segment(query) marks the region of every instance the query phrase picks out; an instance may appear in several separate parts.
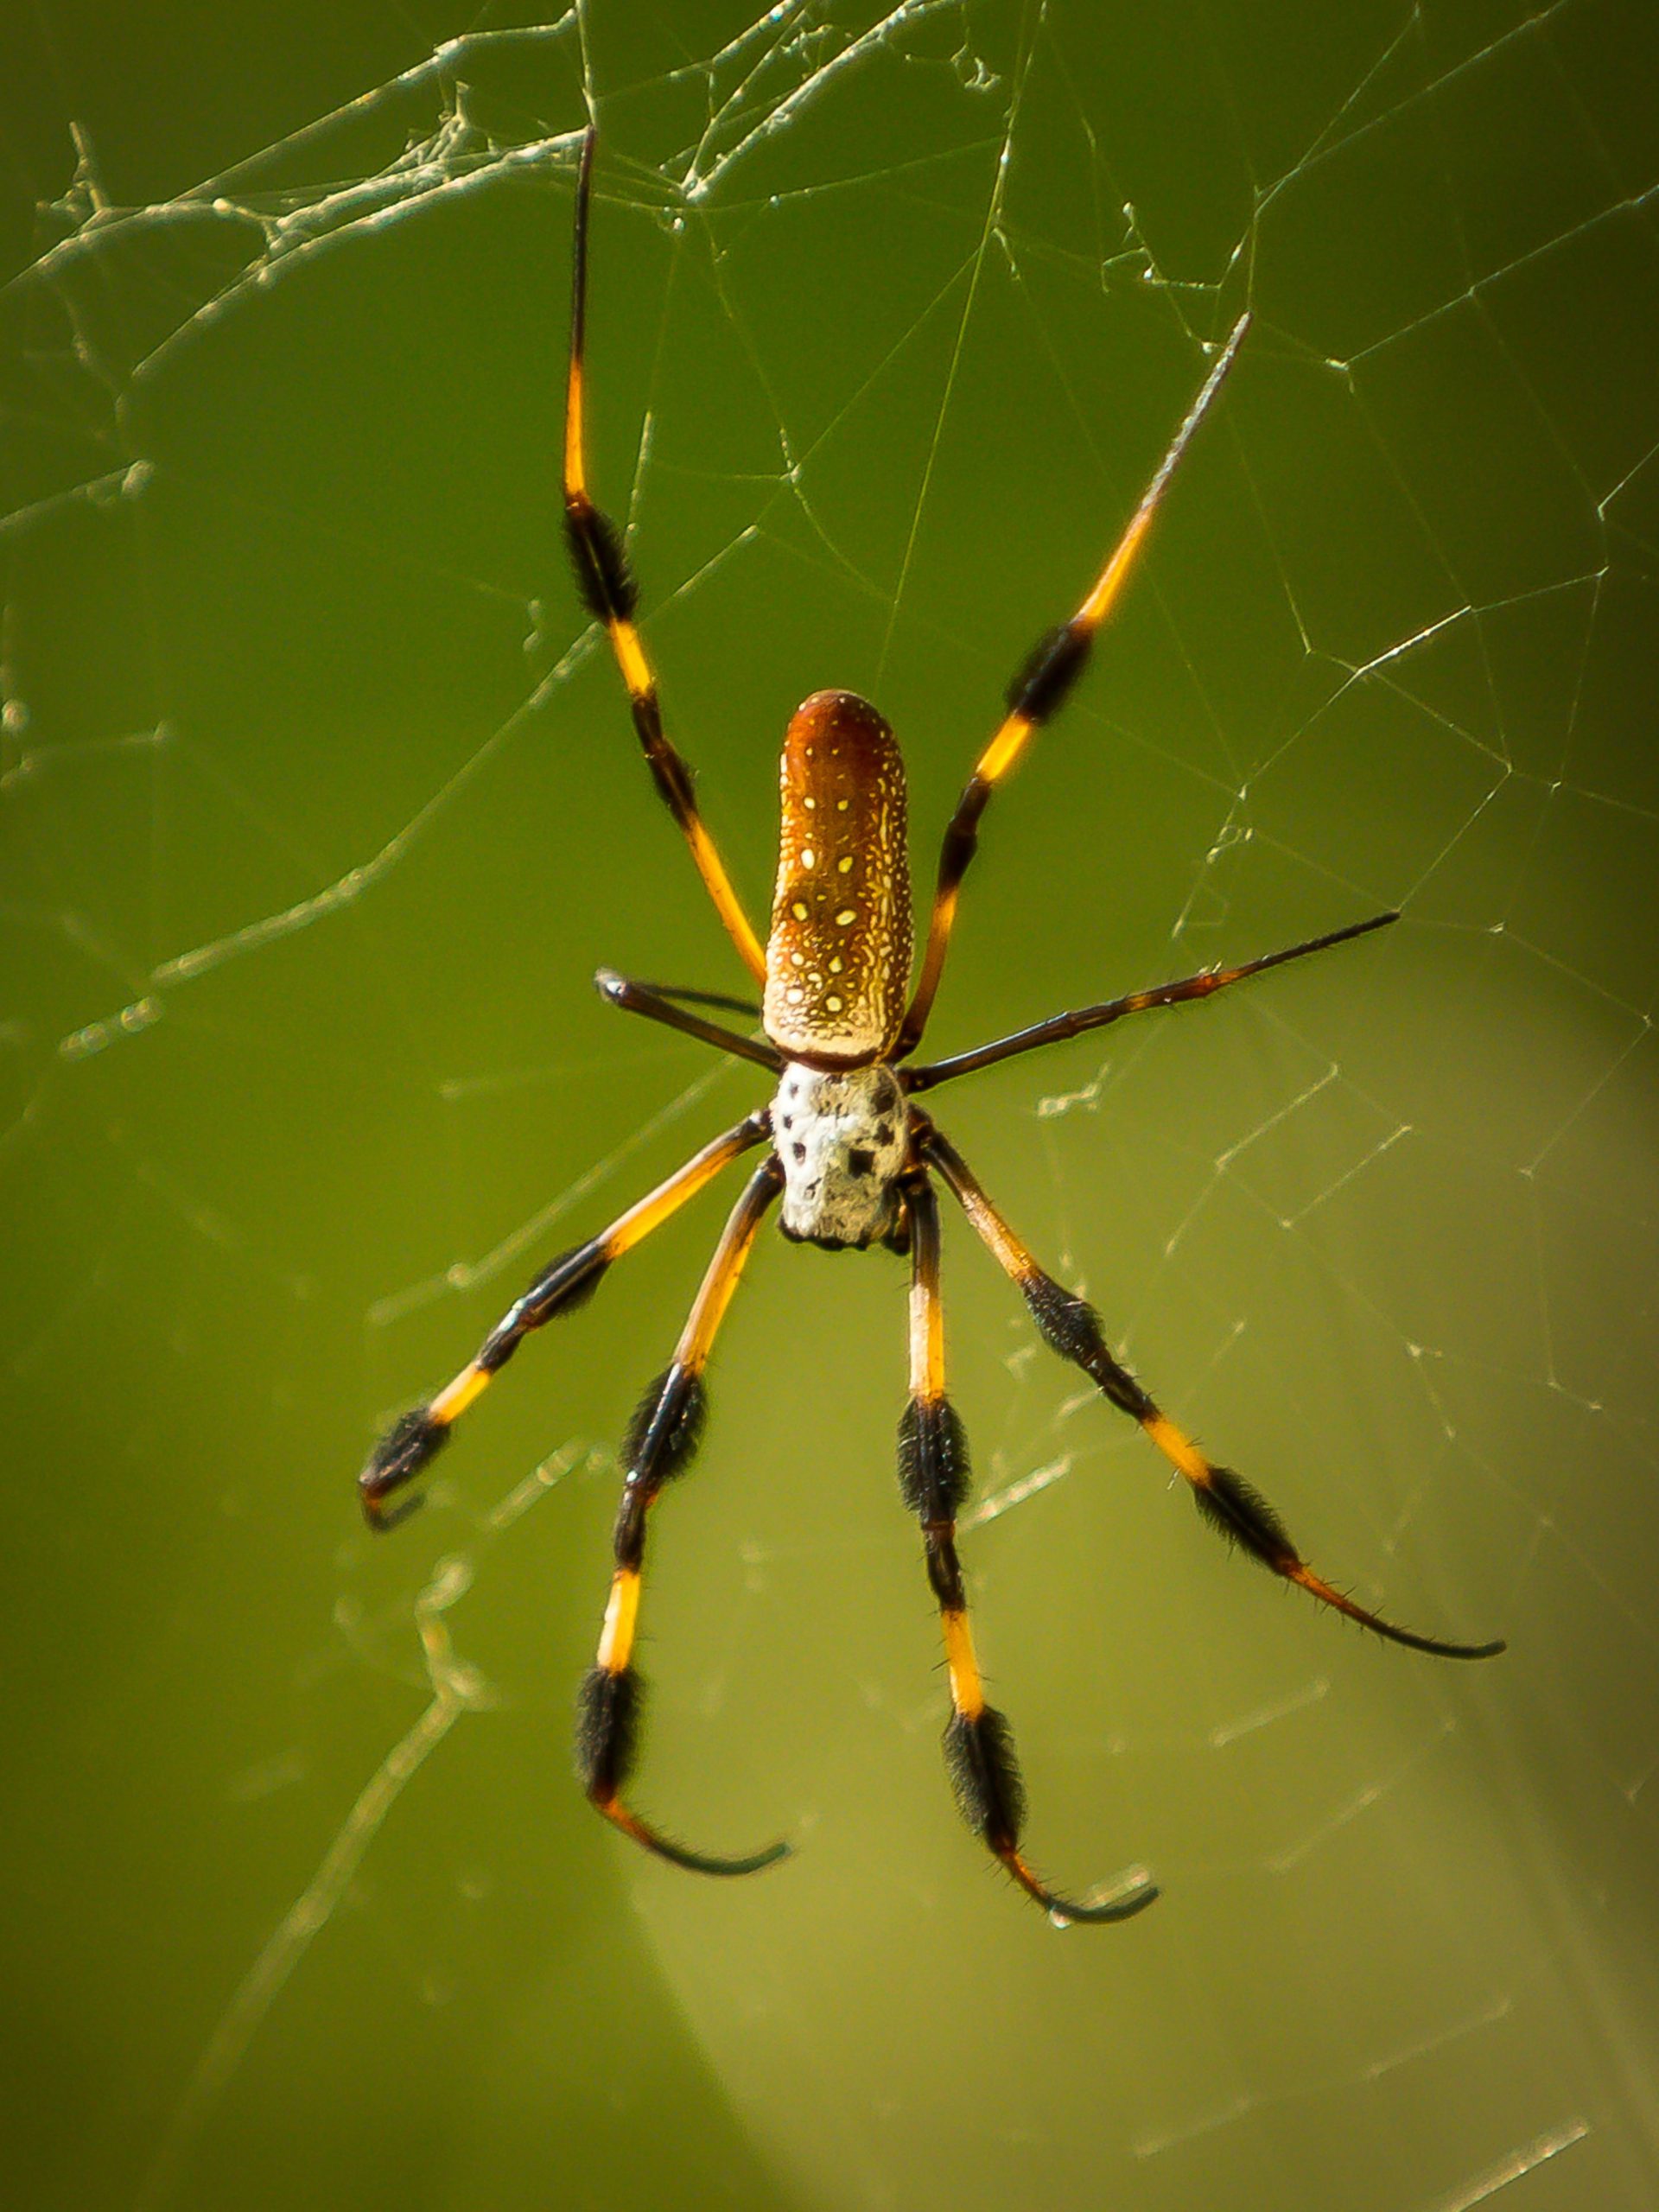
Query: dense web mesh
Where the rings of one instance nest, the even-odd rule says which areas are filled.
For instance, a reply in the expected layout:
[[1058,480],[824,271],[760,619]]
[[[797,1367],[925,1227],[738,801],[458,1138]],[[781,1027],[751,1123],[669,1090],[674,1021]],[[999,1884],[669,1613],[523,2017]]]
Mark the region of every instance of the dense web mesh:
[[[14,1001],[3,1168],[23,1219],[10,1328],[24,1485],[23,1745],[43,1776],[61,1698],[149,1925],[117,1978],[195,1975],[140,2059],[129,2016],[87,2034],[123,2069],[103,2201],[207,2202],[297,2094],[337,2150],[356,2108],[329,2023],[442,2015],[389,2031],[406,2150],[433,2082],[471,2102],[410,2201],[518,2202],[490,2185],[486,2131],[583,2078],[571,2010],[598,2049],[629,2048],[608,1942],[639,1957],[755,2162],[727,2202],[1529,2209],[1653,2202],[1655,51],[1637,9],[1579,1],[1270,15],[816,5],[661,23],[490,19],[272,99],[208,175],[104,141],[78,102],[73,55],[20,156],[0,491],[0,823]],[[953,1384],[977,1448],[965,1530],[982,1643],[1027,1754],[1034,1852],[1064,1886],[1146,1864],[1166,1896],[1131,1932],[1057,1937],[979,1874],[942,1783],[944,1708],[914,1533],[891,1494],[902,1273],[763,1249],[715,1370],[703,1461],[661,1516],[644,1796],[712,1846],[764,1841],[779,1823],[806,1847],[795,1864],[711,1892],[589,1835],[561,1749],[603,1586],[611,1451],[632,1394],[662,1365],[718,1208],[617,1271],[602,1313],[529,1346],[442,1464],[423,1519],[372,1547],[352,1523],[350,1477],[373,1429],[458,1364],[547,1255],[589,1231],[756,1097],[753,1073],[640,1036],[583,995],[599,962],[734,988],[721,939],[633,753],[606,654],[565,582],[552,518],[570,181],[588,97],[601,119],[590,340],[599,496],[629,519],[669,713],[753,912],[769,869],[783,715],[819,683],[868,690],[904,736],[918,870],[1030,639],[1074,604],[1227,329],[1247,304],[1256,327],[1099,663],[988,822],[932,1033],[963,1046],[1065,1006],[1400,908],[1383,937],[940,1094],[938,1111],[1045,1262],[1216,1453],[1258,1482],[1316,1564],[1413,1626],[1510,1656],[1479,1674],[1387,1654],[1226,1560],[1131,1427],[1033,1341],[970,1238],[946,1249]],[[90,1836],[57,1858],[55,1784],[25,1788],[23,1878],[65,1911],[104,1854]],[[614,2148],[546,2168],[568,2202],[631,2202]],[[41,1668],[49,1622],[81,1621],[85,1656]]]

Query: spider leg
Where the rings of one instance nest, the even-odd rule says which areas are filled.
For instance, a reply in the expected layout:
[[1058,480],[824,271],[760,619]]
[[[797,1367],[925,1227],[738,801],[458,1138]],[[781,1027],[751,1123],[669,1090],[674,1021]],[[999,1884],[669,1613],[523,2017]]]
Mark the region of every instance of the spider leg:
[[608,1267],[666,1220],[734,1159],[764,1141],[770,1123],[764,1113],[754,1115],[713,1141],[597,1236],[559,1255],[543,1269],[492,1329],[474,1358],[433,1399],[402,1416],[379,1441],[358,1479],[362,1503],[370,1528],[383,1533],[409,1516],[421,1503],[416,1497],[388,1511],[385,1500],[415,1477],[447,1442],[454,1421],[475,1402],[528,1332],[586,1302]]
[[1400,918],[1393,910],[1234,967],[1211,969],[1179,981],[1078,1010],[1061,1013],[1007,1036],[938,1062],[900,1071],[900,1080],[908,1092],[918,1092],[1015,1056],[1096,1029],[1142,1011],[1203,1000],[1228,987],[1267,970],[1376,931]]
[[1043,1271],[996,1209],[955,1148],[930,1124],[920,1140],[924,1156],[939,1170],[981,1238],[1020,1290],[1044,1341],[1088,1374],[1110,1402],[1138,1421],[1149,1439],[1186,1480],[1203,1517],[1273,1572],[1380,1637],[1410,1648],[1448,1658],[1475,1659],[1494,1656],[1506,1648],[1501,1640],[1475,1645],[1431,1638],[1405,1629],[1359,1605],[1319,1576],[1302,1559],[1274,1509],[1235,1471],[1211,1464],[1107,1349],[1098,1318],[1084,1300],[1069,1293]]
[[785,1065],[783,1055],[766,1041],[739,1034],[686,1011],[673,1001],[680,998],[744,1010],[742,1003],[710,994],[664,990],[663,987],[631,981],[607,967],[595,972],[594,984],[602,997],[619,1008],[644,1015],[737,1057],[759,1065],[777,1074]]
[[690,1871],[717,1875],[752,1873],[787,1854],[789,1847],[781,1840],[750,1856],[729,1859],[696,1853],[665,1838],[621,1801],[637,1751],[642,1681],[632,1661],[641,1594],[647,1515],[664,1485],[690,1465],[700,1439],[705,1406],[702,1375],[713,1342],[765,1215],[783,1185],[782,1169],[771,1155],[753,1173],[728,1218],[668,1369],[650,1386],[633,1416],[624,1446],[626,1478],[614,1532],[614,1570],[594,1664],[583,1680],[579,1702],[576,1754],[588,1799],[616,1827],[652,1852]]
[[1025,1796],[1008,1723],[986,1700],[974,1649],[963,1581],[955,1545],[956,1516],[969,1485],[968,1446],[959,1418],[945,1393],[938,1200],[925,1171],[914,1176],[906,1189],[912,1261],[910,1305],[910,1398],[898,1433],[899,1481],[904,1501],[921,1522],[928,1579],[939,1608],[953,1707],[943,1739],[946,1763],[963,1820],[1026,1891],[1058,1920],[1100,1923],[1125,1919],[1151,1903],[1159,1892],[1148,1882],[1106,1904],[1080,1904],[1054,1892],[1034,1873],[1019,1848]]
[[762,1019],[763,1009],[758,1001],[695,988],[672,985],[660,982],[640,981],[637,988],[651,992],[677,1005],[699,1005],[735,1013],[758,1024]]
[[571,334],[563,454],[563,492],[566,537],[582,597],[589,612],[604,625],[629,696],[635,728],[660,795],[689,843],[695,863],[723,924],[745,964],[758,982],[765,981],[765,956],[697,809],[692,770],[664,733],[656,680],[634,621],[639,595],[616,526],[591,500],[587,487],[584,404],[584,365],[587,247],[595,133],[590,126],[584,137],[575,194]]
[[1015,763],[1031,736],[1058,710],[1084,668],[1096,634],[1120,594],[1173,475],[1230,368],[1251,320],[1247,313],[1236,323],[1118,543],[1074,616],[1040,641],[1009,689],[1005,717],[974,768],[944,834],[921,973],[892,1057],[900,1059],[914,1048],[923,1033],[942,975],[957,909],[961,881],[977,847],[978,823],[993,790]]

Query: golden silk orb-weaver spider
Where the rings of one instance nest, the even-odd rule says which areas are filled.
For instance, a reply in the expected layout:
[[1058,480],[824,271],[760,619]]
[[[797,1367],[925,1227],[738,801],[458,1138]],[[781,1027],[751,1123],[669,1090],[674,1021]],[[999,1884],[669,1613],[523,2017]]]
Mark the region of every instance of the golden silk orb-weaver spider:
[[[868,702],[841,690],[814,693],[791,720],[782,755],[780,852],[769,938],[762,949],[700,816],[690,769],[664,732],[654,675],[635,623],[637,594],[617,531],[588,493],[584,416],[586,263],[594,136],[583,139],[575,196],[571,339],[563,457],[565,531],[582,599],[608,635],[648,764],[737,952],[763,992],[763,1009],[721,995],[636,982],[601,969],[597,986],[608,1001],[769,1070],[778,1084],[772,1101],[709,1143],[599,1234],[555,1259],[501,1318],[467,1368],[384,1436],[359,1480],[370,1525],[385,1529],[419,1502],[386,1503],[428,1463],[527,1334],[584,1302],[607,1270],[745,1152],[765,1150],[729,1217],[667,1369],[648,1388],[627,1430],[608,1605],[579,1706],[578,1764],[590,1802],[626,1835],[680,1866],[715,1876],[752,1873],[786,1854],[785,1843],[734,1859],[696,1853],[665,1837],[624,1799],[637,1754],[641,1680],[633,1662],[650,1509],[699,1444],[709,1353],[767,1210],[780,1198],[783,1234],[836,1250],[880,1243],[910,1260],[909,1397],[897,1435],[900,1492],[921,1526],[926,1573],[939,1609],[951,1706],[943,1747],[964,1821],[1026,1892],[1060,1922],[1125,1919],[1157,1895],[1149,1881],[1104,1902],[1076,1902],[1051,1889],[1022,1854],[1023,1794],[1007,1722],[987,1700],[976,1657],[954,1529],[969,1482],[967,1440],[946,1391],[936,1177],[1022,1294],[1040,1336],[1134,1421],[1188,1484],[1203,1517],[1272,1572],[1382,1637],[1446,1658],[1484,1658],[1504,1649],[1433,1639],[1391,1624],[1329,1585],[1303,1560],[1274,1509],[1236,1472],[1211,1462],[1110,1351],[1094,1310],[1041,1268],[944,1134],[915,1102],[919,1094],[1001,1060],[1148,1010],[1204,1000],[1249,977],[1383,927],[1398,918],[1389,912],[1270,954],[1047,1019],[1014,1033],[928,1065],[912,1064],[941,979],[963,880],[989,796],[1076,682],[1181,460],[1236,358],[1249,318],[1236,324],[1116,548],[1074,615],[1041,642],[1010,688],[1005,715],[976,764],[944,833],[925,944],[914,990],[904,770],[893,732]],[[688,1009],[693,1005],[763,1017],[764,1038],[741,1034]]]

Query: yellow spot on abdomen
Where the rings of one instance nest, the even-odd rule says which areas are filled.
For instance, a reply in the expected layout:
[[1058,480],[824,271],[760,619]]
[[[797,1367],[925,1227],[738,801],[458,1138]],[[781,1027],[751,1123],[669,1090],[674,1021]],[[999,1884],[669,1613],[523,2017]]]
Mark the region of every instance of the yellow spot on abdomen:
[[[824,692],[805,702],[791,723],[781,765],[780,849],[767,967],[765,1019],[768,1035],[785,1052],[855,1062],[876,1058],[896,1039],[908,995],[912,923],[906,837],[906,798],[902,764],[892,733],[874,708],[849,692]],[[831,850],[816,830],[816,813],[833,808],[840,817]],[[830,877],[847,899],[857,874],[856,903],[836,906]]]

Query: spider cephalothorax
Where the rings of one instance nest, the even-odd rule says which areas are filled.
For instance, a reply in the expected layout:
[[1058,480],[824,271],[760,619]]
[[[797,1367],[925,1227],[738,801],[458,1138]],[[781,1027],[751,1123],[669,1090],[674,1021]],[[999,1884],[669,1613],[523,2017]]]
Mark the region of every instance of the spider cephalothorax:
[[633,1662],[650,1507],[696,1451],[705,1407],[703,1376],[712,1344],[766,1211],[780,1197],[783,1233],[834,1250],[884,1242],[910,1255],[910,1396],[899,1428],[899,1494],[919,1522],[928,1580],[939,1610],[952,1710],[944,1735],[947,1765],[964,1819],[1021,1886],[1059,1920],[1116,1921],[1141,1910],[1157,1892],[1144,1880],[1124,1894],[1079,1904],[1058,1895],[1022,1855],[1023,1796],[1007,1724],[984,1698],[954,1535],[970,1479],[964,1431],[946,1394],[937,1177],[1019,1290],[1042,1338],[1130,1417],[1186,1482],[1203,1516],[1272,1572],[1382,1637],[1446,1657],[1482,1658],[1503,1648],[1428,1639],[1382,1619],[1313,1573],[1272,1508],[1238,1475],[1210,1461],[1113,1355],[1093,1309],[1042,1270],[914,1095],[1009,1057],[1153,1008],[1199,1001],[1254,975],[1375,931],[1398,918],[1389,912],[1261,957],[1077,1010],[925,1067],[911,1065],[938,987],[964,874],[989,794],[1076,682],[1184,452],[1234,359],[1249,318],[1236,324],[1122,537],[1075,614],[1039,645],[1011,689],[1007,713],[969,778],[944,835],[923,958],[913,990],[904,771],[893,734],[874,708],[850,692],[816,692],[791,719],[783,753],[779,863],[771,931],[764,952],[700,817],[688,765],[664,734],[654,677],[634,622],[637,593],[613,528],[588,498],[583,429],[583,340],[587,230],[594,138],[588,131],[578,169],[564,469],[565,525],[581,592],[609,637],[649,765],[740,957],[764,993],[764,1042],[687,1010],[696,1004],[755,1015],[763,1010],[717,994],[635,983],[603,969],[597,981],[607,998],[772,1071],[774,1099],[706,1147],[599,1234],[551,1262],[496,1325],[466,1369],[381,1440],[359,1479],[370,1525],[386,1529],[410,1508],[385,1503],[428,1463],[527,1333],[586,1300],[610,1266],[745,1152],[766,1147],[728,1219],[669,1365],[647,1390],[627,1431],[609,1601],[579,1708],[578,1761],[588,1796],[622,1832],[675,1863],[715,1875],[751,1872],[785,1854],[783,1843],[744,1858],[710,1858],[670,1841],[624,1800],[636,1751],[641,1681]]
[[877,1240],[893,1240],[900,1208],[899,1184],[911,1157],[907,1108],[895,1071],[882,1062],[837,1072],[793,1062],[786,1065],[772,1107],[772,1139],[785,1176],[779,1222],[784,1236],[831,1249],[868,1246]]

